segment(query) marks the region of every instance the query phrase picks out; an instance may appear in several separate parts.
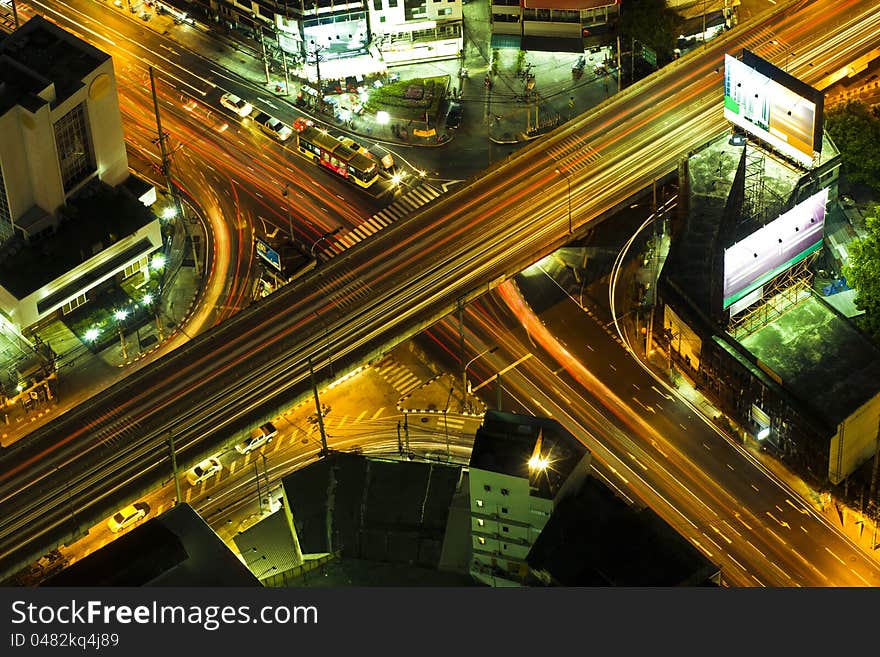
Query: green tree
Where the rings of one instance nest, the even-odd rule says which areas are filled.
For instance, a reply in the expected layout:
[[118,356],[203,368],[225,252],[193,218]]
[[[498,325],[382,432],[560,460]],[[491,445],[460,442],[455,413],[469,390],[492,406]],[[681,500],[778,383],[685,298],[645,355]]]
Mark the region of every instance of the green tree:
[[869,185],[873,190],[880,192],[880,129],[880,118],[863,104],[856,101],[850,101],[841,108],[829,112],[825,118],[825,129],[841,153],[842,163],[842,173],[849,183]]
[[628,41],[633,40],[647,46],[665,58],[670,58],[676,46],[681,20],[677,14],[667,6],[665,0],[629,0],[621,4],[618,28],[621,38]]
[[875,205],[870,216],[866,217],[866,237],[851,242],[848,246],[849,257],[843,268],[843,273],[847,280],[847,284],[856,290],[855,305],[866,313],[859,321],[860,325],[876,339],[880,341],[880,206]]

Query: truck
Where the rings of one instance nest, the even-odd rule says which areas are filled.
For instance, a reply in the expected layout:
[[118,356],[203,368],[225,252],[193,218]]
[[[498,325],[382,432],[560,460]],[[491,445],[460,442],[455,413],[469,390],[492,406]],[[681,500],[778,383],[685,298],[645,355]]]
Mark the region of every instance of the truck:
[[292,128],[278,119],[259,109],[251,118],[259,127],[263,132],[282,142],[287,140],[292,134]]

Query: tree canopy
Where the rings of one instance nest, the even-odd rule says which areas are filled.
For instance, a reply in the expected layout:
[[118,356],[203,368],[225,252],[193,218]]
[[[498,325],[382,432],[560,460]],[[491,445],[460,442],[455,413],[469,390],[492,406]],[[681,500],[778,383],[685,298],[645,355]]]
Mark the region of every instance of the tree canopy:
[[875,205],[870,215],[865,218],[867,234],[864,238],[852,241],[847,247],[850,256],[842,269],[848,285],[856,290],[856,306],[867,314],[859,321],[863,329],[870,333],[875,339],[880,340],[880,205]]
[[618,30],[622,38],[632,39],[652,49],[660,55],[670,57],[676,46],[678,37],[678,30],[681,20],[677,13],[667,6],[665,0],[630,0],[621,4]]
[[880,192],[880,127],[880,116],[860,102],[851,101],[840,108],[827,112],[824,123],[826,130],[841,153],[842,163],[842,174],[849,183],[869,185],[873,190]]

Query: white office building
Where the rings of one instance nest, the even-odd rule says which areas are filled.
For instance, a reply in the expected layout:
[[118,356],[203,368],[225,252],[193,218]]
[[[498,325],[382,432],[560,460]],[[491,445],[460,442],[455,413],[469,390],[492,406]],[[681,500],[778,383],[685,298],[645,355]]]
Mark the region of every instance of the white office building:
[[[37,15],[0,42],[0,238],[0,260],[8,265],[0,271],[0,309],[11,324],[22,330],[85,302],[91,289],[112,277],[127,277],[148,267],[148,256],[162,244],[158,220],[141,221],[134,229],[122,230],[132,225],[111,217],[76,217],[80,230],[65,229],[62,234],[97,235],[88,245],[68,244],[70,250],[76,250],[65,270],[46,245],[59,235],[62,218],[58,211],[99,182],[116,188],[130,178],[111,57]],[[12,269],[9,264],[30,250],[33,267]],[[146,206],[155,198],[155,191],[144,185],[137,193]],[[98,223],[109,226],[104,232],[87,230]]]
[[475,580],[490,586],[520,586],[529,574],[526,557],[549,519],[557,503],[567,496],[577,492],[588,474],[591,455],[587,449],[554,420],[491,410],[485,414],[481,428],[477,431],[469,465],[469,483],[471,518],[471,559],[470,574]]

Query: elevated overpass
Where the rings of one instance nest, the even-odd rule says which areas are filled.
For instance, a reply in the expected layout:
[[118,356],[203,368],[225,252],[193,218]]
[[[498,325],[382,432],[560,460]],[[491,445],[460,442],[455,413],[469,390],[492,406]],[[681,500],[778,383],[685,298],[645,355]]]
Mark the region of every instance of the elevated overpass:
[[6,576],[53,548],[76,537],[125,502],[171,478],[169,438],[173,434],[179,464],[184,468],[310,393],[310,363],[318,380],[326,383],[414,335],[464,303],[479,296],[609,215],[632,195],[675,169],[680,158],[728,130],[722,115],[723,55],[745,47],[811,82],[875,47],[880,16],[871,0],[801,0],[782,3],[651,76],[498,163],[459,189],[353,248],[45,426],[0,453],[0,577]]

